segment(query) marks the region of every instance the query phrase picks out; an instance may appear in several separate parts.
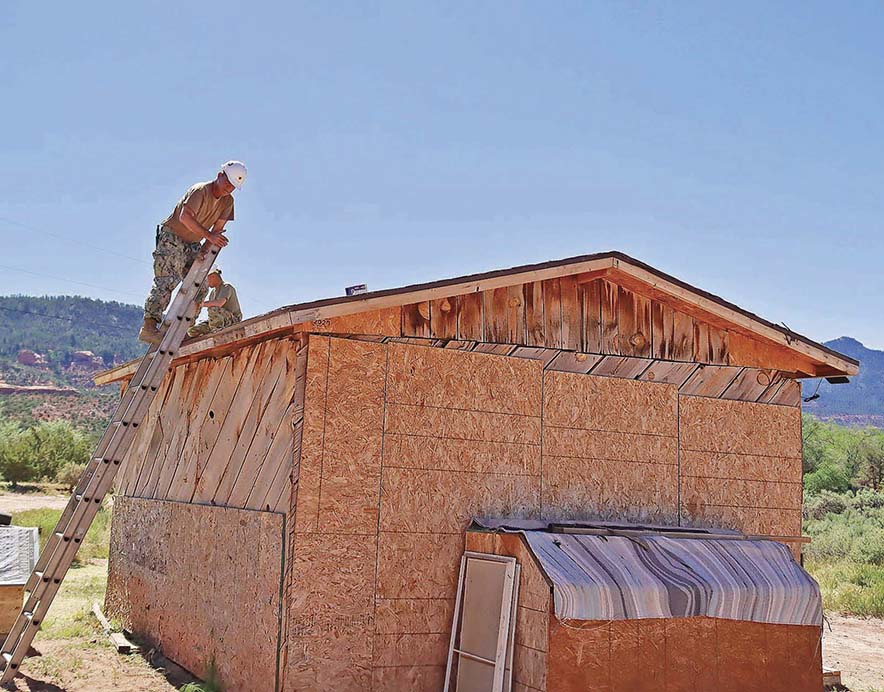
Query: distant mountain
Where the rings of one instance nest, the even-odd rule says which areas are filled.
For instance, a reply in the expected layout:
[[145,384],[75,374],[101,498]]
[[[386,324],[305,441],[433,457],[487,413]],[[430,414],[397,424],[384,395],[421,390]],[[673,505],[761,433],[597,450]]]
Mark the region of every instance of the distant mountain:
[[[828,347],[860,361],[860,371],[858,376],[851,378],[850,384],[842,385],[832,385],[823,380],[819,387],[820,399],[804,404],[804,410],[819,417],[834,420],[853,425],[873,425],[884,428],[884,351],[866,348],[862,343],[850,337],[841,337],[825,343]],[[819,380],[811,380],[803,383],[803,396],[810,396],[816,391]]]
[[0,296],[0,382],[9,385],[0,387],[0,420],[6,418],[27,426],[41,420],[67,419],[84,430],[94,433],[103,428],[119,397],[119,389],[115,386],[96,388],[91,380],[94,372],[143,354],[147,347],[136,339],[142,318],[142,310],[135,306],[74,296],[36,297],[17,296]]

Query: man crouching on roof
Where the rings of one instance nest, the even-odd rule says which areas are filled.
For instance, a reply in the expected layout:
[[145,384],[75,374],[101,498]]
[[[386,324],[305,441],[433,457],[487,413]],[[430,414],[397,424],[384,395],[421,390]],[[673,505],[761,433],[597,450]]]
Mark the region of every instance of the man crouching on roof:
[[[139,340],[157,345],[163,336],[157,325],[163,321],[163,313],[169,304],[172,293],[185,276],[196,258],[203,240],[223,249],[229,242],[223,234],[225,224],[234,219],[234,202],[231,193],[241,188],[247,174],[246,166],[240,161],[229,161],[223,165],[214,180],[195,184],[181,198],[170,215],[156,229],[156,248],[153,253],[154,263],[154,282],[144,306],[144,322],[139,334]],[[197,303],[205,299],[206,291],[204,286],[196,298]]]
[[207,284],[211,290],[207,300],[201,303],[200,307],[208,310],[208,320],[200,322],[191,327],[187,333],[188,337],[195,337],[211,333],[242,321],[242,314],[235,287],[231,284],[224,281],[220,267],[214,267],[207,276]]

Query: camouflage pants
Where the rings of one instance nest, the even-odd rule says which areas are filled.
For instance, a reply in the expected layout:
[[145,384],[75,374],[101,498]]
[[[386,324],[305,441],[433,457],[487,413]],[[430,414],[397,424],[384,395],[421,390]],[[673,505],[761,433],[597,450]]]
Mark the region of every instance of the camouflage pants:
[[[144,318],[153,320],[159,323],[163,318],[163,313],[168,306],[173,292],[186,275],[197,256],[200,249],[200,243],[188,243],[164,227],[157,227],[156,248],[153,253],[154,265],[154,279],[152,287],[144,305]],[[203,301],[208,291],[204,285],[196,299],[196,301]]]
[[199,322],[189,329],[187,333],[190,337],[203,335],[217,331],[240,321],[236,317],[233,313],[224,308],[208,308],[208,320]]

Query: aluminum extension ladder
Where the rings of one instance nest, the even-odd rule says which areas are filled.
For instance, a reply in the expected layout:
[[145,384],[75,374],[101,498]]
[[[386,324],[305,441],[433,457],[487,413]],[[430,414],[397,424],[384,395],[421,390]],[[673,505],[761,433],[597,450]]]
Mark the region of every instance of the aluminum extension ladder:
[[27,598],[17,619],[0,650],[0,685],[6,685],[14,678],[74,558],[79,547],[101,506],[149,408],[170,367],[173,358],[200,309],[195,300],[219,252],[216,246],[204,242],[203,247],[188,273],[164,320],[165,331],[159,344],[151,347],[143,358],[122,397],[114,414],[43,551],[25,587]]

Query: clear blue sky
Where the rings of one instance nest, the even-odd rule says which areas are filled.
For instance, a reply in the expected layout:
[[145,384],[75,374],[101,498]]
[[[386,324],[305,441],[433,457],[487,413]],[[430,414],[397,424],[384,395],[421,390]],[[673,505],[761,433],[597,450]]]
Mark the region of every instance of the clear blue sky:
[[225,159],[241,158],[250,171],[220,264],[238,287],[246,314],[342,292],[345,285],[364,282],[374,289],[616,248],[821,341],[846,334],[884,349],[884,117],[884,7],[879,3],[658,3],[652,8],[615,2],[439,3],[88,2],[51,4],[6,0],[0,9],[0,121],[3,153],[0,170],[0,294],[80,294],[141,304],[149,286],[154,228],[190,184],[210,178]]

